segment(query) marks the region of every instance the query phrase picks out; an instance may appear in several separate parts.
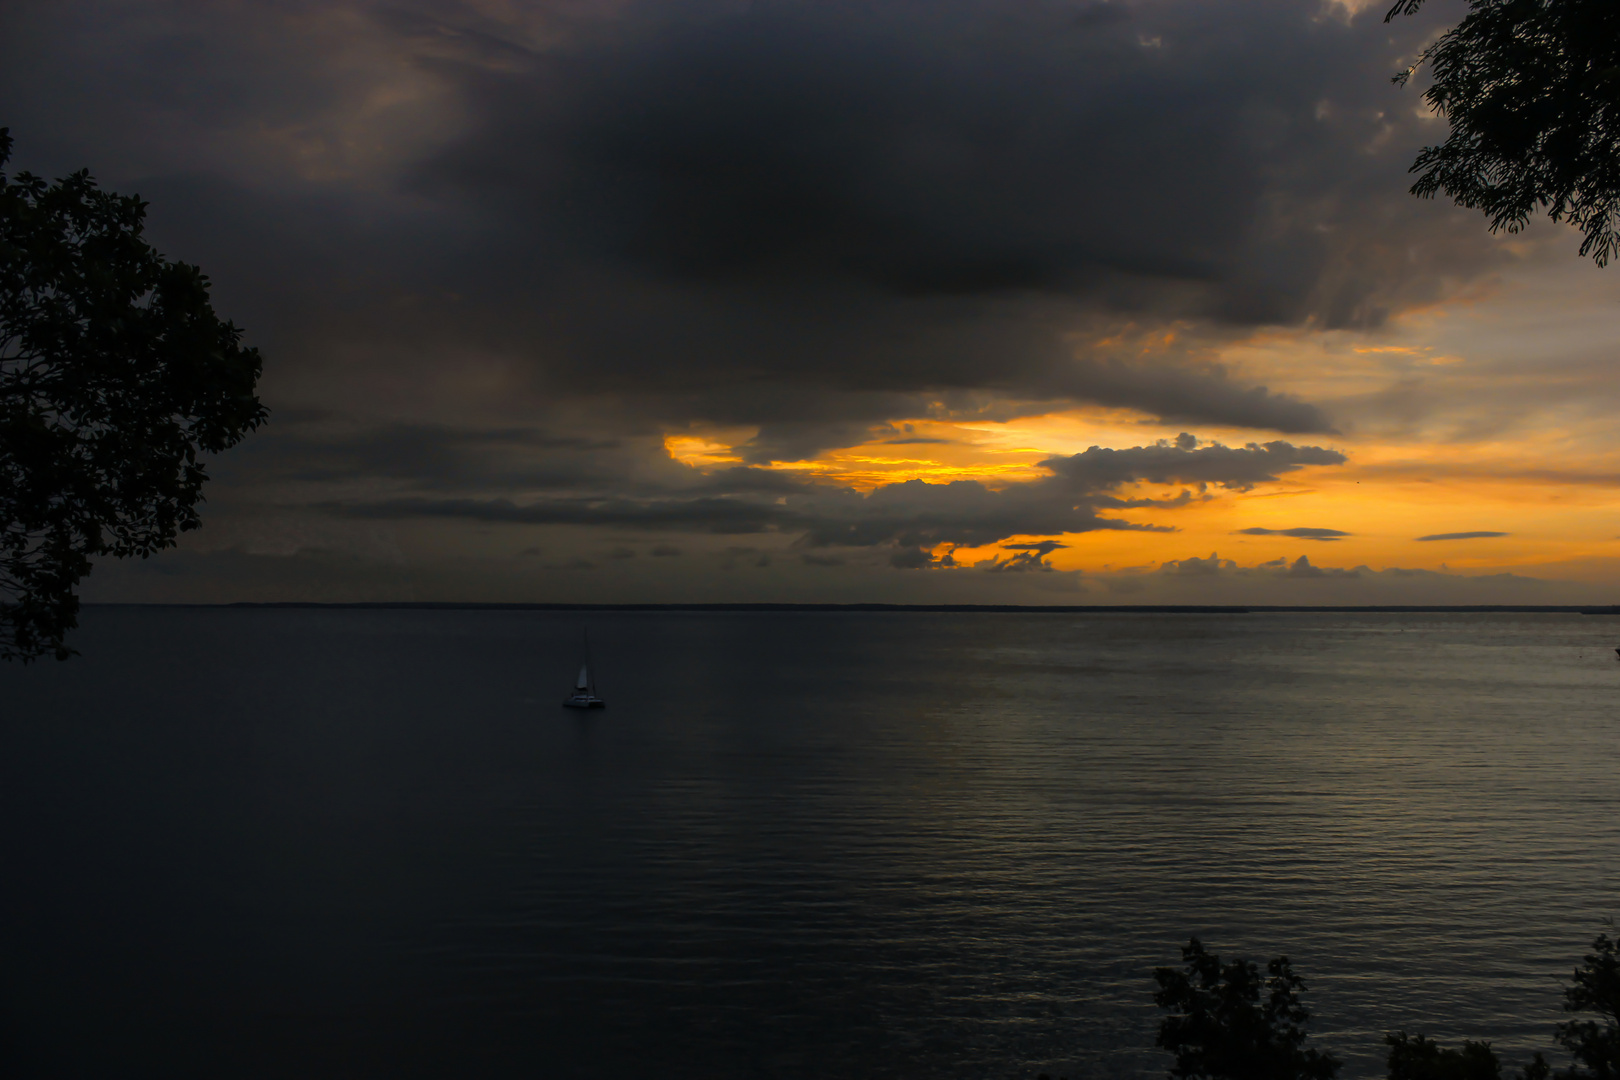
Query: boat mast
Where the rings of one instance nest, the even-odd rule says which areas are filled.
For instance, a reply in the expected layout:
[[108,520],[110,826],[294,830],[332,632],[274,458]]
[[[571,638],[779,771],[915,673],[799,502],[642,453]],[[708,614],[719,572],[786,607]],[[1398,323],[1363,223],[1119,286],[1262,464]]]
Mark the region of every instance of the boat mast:
[[592,670],[588,631],[588,626],[582,628],[584,642],[585,670],[587,677],[587,693],[594,698],[596,694],[594,675]]

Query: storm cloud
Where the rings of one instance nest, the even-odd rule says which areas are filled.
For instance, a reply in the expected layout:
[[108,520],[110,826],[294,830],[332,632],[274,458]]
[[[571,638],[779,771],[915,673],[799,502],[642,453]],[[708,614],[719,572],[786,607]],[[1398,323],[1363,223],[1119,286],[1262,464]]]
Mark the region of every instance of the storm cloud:
[[[589,400],[607,427],[698,421],[758,425],[749,462],[793,460],[857,442],[894,417],[952,414],[964,392],[1016,403],[1094,402],[1159,418],[1303,434],[1334,427],[1320,406],[1250,384],[1209,362],[1203,346],[1258,324],[1366,327],[1492,265],[1489,246],[1475,225],[1432,205],[1389,199],[1422,132],[1384,76],[1427,28],[1423,18],[1386,28],[1319,3],[1273,0],[1240,6],[1048,0],[857,3],[823,0],[736,5],[699,0],[583,6],[361,2],[244,7],[155,2],[19,4],[6,18],[1,82],[23,165],[58,171],[84,164],[154,200],[153,232],[168,250],[203,262],[273,358],[269,386],[291,404],[330,404],[334,391],[355,409],[442,413],[426,396],[475,367],[504,382],[506,406],[534,411]],[[395,401],[369,400],[310,370],[381,378]],[[1142,334],[1172,323],[1180,333],[1147,349]]]

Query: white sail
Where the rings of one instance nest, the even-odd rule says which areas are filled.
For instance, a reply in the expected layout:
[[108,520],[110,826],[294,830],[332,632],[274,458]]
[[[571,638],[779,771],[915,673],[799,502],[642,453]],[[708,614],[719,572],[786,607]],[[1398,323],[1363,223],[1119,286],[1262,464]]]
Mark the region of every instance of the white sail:
[[589,645],[588,632],[583,633],[584,659],[579,671],[574,691],[562,704],[567,707],[581,709],[602,709],[605,703],[595,695],[590,673],[591,655]]

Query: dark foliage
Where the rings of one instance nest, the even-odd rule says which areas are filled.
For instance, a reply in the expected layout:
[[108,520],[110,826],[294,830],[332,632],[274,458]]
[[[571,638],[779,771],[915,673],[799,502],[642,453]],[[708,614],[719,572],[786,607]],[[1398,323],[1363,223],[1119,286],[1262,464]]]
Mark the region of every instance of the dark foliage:
[[1385,1042],[1390,1048],[1387,1060],[1389,1080],[1501,1080],[1501,1063],[1487,1042],[1464,1041],[1460,1048],[1445,1048],[1421,1035],[1410,1037],[1403,1031],[1385,1036]]
[[[1309,1015],[1297,996],[1305,988],[1284,956],[1271,961],[1264,979],[1255,964],[1238,959],[1225,965],[1194,937],[1182,951],[1186,969],[1157,968],[1155,1002],[1173,1013],[1161,1022],[1157,1046],[1176,1055],[1170,1076],[1197,1080],[1332,1080],[1341,1063],[1325,1053],[1302,1049]],[[1555,1070],[1539,1052],[1517,1075],[1517,1080],[1620,1080],[1620,941],[1599,934],[1565,991],[1565,1011],[1597,1014],[1598,1020],[1572,1020],[1557,1026],[1557,1041],[1571,1057],[1570,1068]],[[1446,1048],[1423,1036],[1399,1032],[1385,1036],[1389,1080],[1502,1080],[1502,1064],[1489,1043],[1464,1040],[1458,1048]]]
[[1598,935],[1593,944],[1593,951],[1584,957],[1582,966],[1574,971],[1571,985],[1565,989],[1565,1010],[1572,1012],[1596,1013],[1602,1020],[1572,1020],[1557,1026],[1557,1040],[1571,1055],[1573,1067],[1561,1075],[1571,1080],[1620,1080],[1620,941],[1611,940],[1607,935]]
[[[0,657],[25,661],[48,654],[67,658],[66,634],[77,624],[76,584],[89,573],[93,556],[149,556],[199,524],[196,509],[207,474],[198,454],[224,451],[265,420],[266,412],[253,392],[262,365],[257,351],[240,346],[240,329],[217,318],[208,300],[208,280],[196,266],[167,261],[142,238],[146,203],[100,190],[85,171],[50,184],[25,172],[10,180],[0,171]],[[0,128],[0,169],[10,157],[11,138]]]
[[1224,965],[1195,938],[1181,950],[1186,969],[1159,968],[1154,972],[1160,988],[1154,1002],[1173,1013],[1162,1021],[1156,1045],[1176,1055],[1170,1076],[1192,1080],[1332,1080],[1341,1064],[1329,1055],[1303,1048],[1309,1014],[1298,998],[1305,987],[1285,956],[1270,960],[1265,978],[1254,963],[1238,959]]
[[[1531,216],[1545,209],[1553,221],[1570,221],[1585,234],[1580,252],[1604,266],[1620,249],[1615,219],[1620,208],[1620,5],[1611,0],[1469,0],[1469,15],[1425,50],[1413,68],[1395,78],[1403,85],[1417,67],[1428,64],[1434,80],[1424,99],[1450,122],[1450,135],[1442,145],[1423,148],[1410,170],[1419,174],[1413,193],[1427,198],[1442,190],[1462,206],[1484,211],[1494,230],[1520,231]],[[1425,0],[1400,0],[1385,17],[1416,12]]]

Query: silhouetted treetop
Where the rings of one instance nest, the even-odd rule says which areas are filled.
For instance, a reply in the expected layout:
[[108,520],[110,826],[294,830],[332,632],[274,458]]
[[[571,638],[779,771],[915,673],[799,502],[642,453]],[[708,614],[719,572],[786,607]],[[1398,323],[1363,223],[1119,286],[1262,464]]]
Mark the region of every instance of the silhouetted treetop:
[[[59,660],[71,655],[64,636],[76,623],[76,587],[97,555],[148,556],[200,524],[196,510],[207,474],[199,455],[225,450],[267,417],[254,391],[262,364],[257,350],[240,346],[241,330],[217,318],[209,302],[207,277],[196,266],[168,261],[142,238],[146,203],[101,190],[85,170],[51,184],[28,173],[0,177],[0,658],[29,660],[52,652]],[[0,127],[0,169],[7,163],[12,145],[8,130]]]
[[1341,1064],[1331,1056],[1303,1046],[1309,1014],[1298,996],[1306,988],[1285,956],[1271,960],[1264,978],[1254,963],[1239,959],[1224,964],[1194,937],[1182,950],[1185,969],[1157,968],[1154,974],[1160,988],[1153,1000],[1172,1013],[1162,1021],[1156,1045],[1176,1056],[1169,1075],[1187,1080],[1332,1080]]
[[[1620,249],[1616,218],[1620,205],[1620,5],[1611,0],[1469,0],[1469,15],[1424,50],[1413,67],[1395,78],[1403,85],[1420,66],[1428,65],[1434,81],[1423,97],[1451,126],[1445,143],[1423,148],[1410,170],[1420,175],[1411,192],[1426,198],[1443,191],[1462,206],[1484,211],[1493,230],[1520,231],[1532,216],[1544,210],[1553,221],[1569,221],[1585,234],[1580,252],[1604,266]],[[1418,11],[1425,0],[1402,0],[1388,11],[1385,21]]]
[[1620,1077],[1620,943],[1601,933],[1593,942],[1592,951],[1584,957],[1582,965],[1574,971],[1571,985],[1566,988],[1564,1008],[1570,1012],[1596,1013],[1600,1020],[1573,1020],[1557,1025],[1557,1041],[1572,1056],[1572,1068],[1560,1075],[1571,1080],[1615,1080]]
[[1459,1048],[1445,1048],[1422,1035],[1410,1037],[1403,1031],[1384,1037],[1389,1049],[1387,1060],[1389,1080],[1501,1080],[1501,1062],[1488,1043],[1465,1040]]

